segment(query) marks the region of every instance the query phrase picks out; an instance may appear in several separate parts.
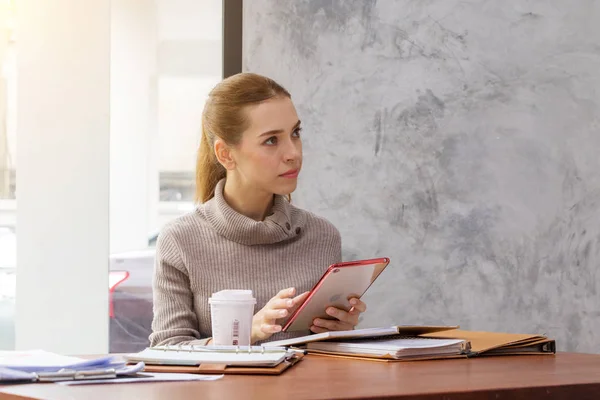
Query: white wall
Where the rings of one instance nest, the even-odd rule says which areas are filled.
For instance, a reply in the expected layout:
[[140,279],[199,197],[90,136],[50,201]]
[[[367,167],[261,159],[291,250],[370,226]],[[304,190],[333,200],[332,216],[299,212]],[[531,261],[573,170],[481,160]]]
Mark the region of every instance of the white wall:
[[18,73],[18,148],[20,156],[18,166],[18,236],[17,251],[18,271],[16,309],[16,347],[20,349],[39,348],[69,354],[108,352],[108,344],[109,164],[110,80],[110,0],[83,2],[79,0],[19,0]]

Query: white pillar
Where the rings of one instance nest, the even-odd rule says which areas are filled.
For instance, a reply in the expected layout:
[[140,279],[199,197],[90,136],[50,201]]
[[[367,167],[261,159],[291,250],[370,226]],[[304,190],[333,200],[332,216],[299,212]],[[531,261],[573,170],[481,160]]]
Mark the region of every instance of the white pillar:
[[141,249],[147,246],[148,232],[154,228],[158,205],[158,169],[154,152],[157,132],[156,101],[156,83],[157,25],[155,0],[112,0],[111,77],[111,140],[110,171],[110,252]]
[[18,219],[17,256],[16,349],[40,348],[68,354],[103,353],[108,352],[109,161],[110,81],[110,0],[18,0],[17,5],[18,24],[17,47],[18,101],[17,105],[18,171],[17,207]]

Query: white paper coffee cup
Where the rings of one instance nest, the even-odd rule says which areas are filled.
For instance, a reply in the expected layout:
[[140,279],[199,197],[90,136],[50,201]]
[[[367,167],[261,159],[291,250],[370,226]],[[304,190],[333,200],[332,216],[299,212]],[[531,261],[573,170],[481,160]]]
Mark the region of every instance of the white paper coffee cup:
[[211,307],[212,339],[212,343],[216,345],[233,345],[246,346],[251,344],[251,334],[252,320],[254,313],[254,308],[256,301],[251,290],[223,290],[212,294],[208,301]]

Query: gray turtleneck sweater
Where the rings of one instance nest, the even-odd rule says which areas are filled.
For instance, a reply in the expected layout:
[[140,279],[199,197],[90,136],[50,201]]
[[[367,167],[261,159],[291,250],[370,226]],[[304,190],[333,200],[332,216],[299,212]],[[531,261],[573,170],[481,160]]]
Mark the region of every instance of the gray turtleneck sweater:
[[[329,265],[341,261],[341,238],[338,230],[326,220],[294,206],[281,196],[275,196],[272,212],[264,221],[258,222],[234,211],[223,198],[224,179],[217,184],[214,197],[193,211],[176,219],[165,226],[158,237],[153,285],[154,316],[150,338],[151,346],[170,344],[204,344],[211,335],[211,321],[208,300],[212,293],[226,289],[251,289],[257,301],[254,312],[258,311],[283,288],[295,287],[298,294],[311,289]],[[269,340],[275,340],[309,334],[309,331],[274,334]]]

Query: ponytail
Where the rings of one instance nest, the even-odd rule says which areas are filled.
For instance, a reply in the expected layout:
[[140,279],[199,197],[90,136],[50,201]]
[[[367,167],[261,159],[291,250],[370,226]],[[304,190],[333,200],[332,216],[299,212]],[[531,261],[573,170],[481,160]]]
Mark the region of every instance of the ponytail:
[[226,170],[217,160],[205,127],[203,124],[200,145],[197,156],[196,175],[196,189],[195,200],[199,203],[203,203],[211,199],[214,195],[217,183],[226,176]]

